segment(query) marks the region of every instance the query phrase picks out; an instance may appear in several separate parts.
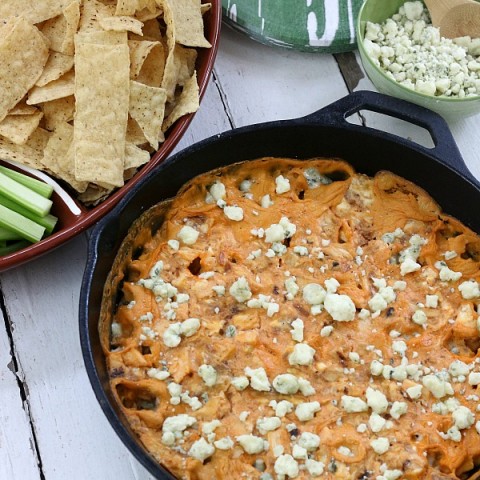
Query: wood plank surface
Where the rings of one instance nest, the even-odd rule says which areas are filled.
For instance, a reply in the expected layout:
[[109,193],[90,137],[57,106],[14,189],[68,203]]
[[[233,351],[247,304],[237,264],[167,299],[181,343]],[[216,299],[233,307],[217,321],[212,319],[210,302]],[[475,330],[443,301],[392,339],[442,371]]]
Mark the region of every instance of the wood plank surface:
[[25,392],[22,375],[13,356],[11,338],[6,330],[11,328],[5,324],[3,315],[0,311],[0,479],[40,479],[40,472],[37,463],[36,447],[31,428],[29,413],[29,406],[22,396]]
[[197,142],[206,138],[222,132],[231,129],[230,119],[225,111],[222,99],[219,90],[216,77],[216,72],[214,72],[201,103],[201,107],[194,117],[190,126],[182,138],[173,151],[172,155]]
[[[124,449],[100,410],[86,376],[80,349],[78,327],[78,302],[81,279],[86,257],[86,237],[82,235],[56,251],[31,263],[25,268],[20,268],[4,273],[1,279],[7,310],[12,326],[12,335],[22,369],[22,374],[28,387],[28,401],[38,444],[42,473],[46,479],[75,479],[100,478],[104,479],[125,478],[141,478],[142,469],[125,455]],[[15,471],[14,476],[5,478],[22,479],[19,470]],[[17,461],[15,468],[20,469],[23,465]]]
[[232,119],[234,128],[261,122],[295,118],[308,115],[349,93],[333,56],[301,53],[295,51],[271,47],[255,43],[227,27],[222,30],[221,49],[216,62],[215,70],[219,79],[228,114]]

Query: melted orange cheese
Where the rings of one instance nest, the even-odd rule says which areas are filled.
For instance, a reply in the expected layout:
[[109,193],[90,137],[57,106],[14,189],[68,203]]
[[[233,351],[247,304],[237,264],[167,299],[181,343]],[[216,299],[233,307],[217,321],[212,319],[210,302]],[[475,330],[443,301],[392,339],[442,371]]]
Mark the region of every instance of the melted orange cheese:
[[[475,464],[480,457],[480,439],[475,424],[480,417],[477,386],[468,381],[470,373],[479,372],[478,297],[465,298],[459,287],[465,281],[479,282],[480,237],[459,222],[441,213],[439,206],[422,189],[388,172],[380,172],[372,179],[339,160],[264,159],[231,166],[192,179],[169,205],[159,229],[146,240],[142,255],[128,262],[125,269],[112,272],[111,278],[121,279],[121,301],[112,318],[104,316],[101,330],[113,391],[123,412],[149,453],[181,480],[316,478],[297,445],[304,431],[320,436],[320,445],[307,451],[322,479],[476,479]],[[304,286],[315,283],[325,294],[348,298],[356,307],[352,321],[336,321],[324,306],[325,299],[313,306]],[[308,381],[315,392],[282,394],[273,387],[275,377],[288,374]],[[171,325],[193,318],[200,320],[198,331],[189,336],[181,334],[178,346],[167,346],[163,335]],[[249,369],[264,369],[270,386],[257,390],[250,375],[248,388],[239,391],[231,382]],[[284,217],[297,228],[294,234],[275,245],[268,242],[266,231]],[[367,403],[367,388],[377,391],[389,402],[385,408],[372,400],[364,411],[354,412],[343,404],[351,396]],[[193,422],[172,441],[165,436],[165,419],[188,414]],[[177,290],[169,299],[145,287],[142,279],[152,279],[151,268],[163,261],[163,268],[153,279]],[[286,400],[293,405],[272,431],[264,431],[264,417],[276,417],[275,402]],[[250,455],[237,438],[250,434],[265,441],[262,451]],[[298,406],[308,402],[319,402],[320,409],[304,421],[295,413]],[[313,348],[313,357],[291,362],[291,354],[300,342]],[[430,375],[450,392],[438,398],[422,382]],[[186,224],[199,233],[194,244],[185,244],[177,237]],[[236,300],[234,284],[242,277],[246,280],[251,298]],[[401,275],[402,262],[417,243],[412,259],[419,269]],[[211,198],[211,185],[223,183],[226,192],[219,205]],[[333,179],[330,183],[308,182],[307,168]],[[202,364],[213,367],[216,377],[211,387],[200,374]],[[227,217],[225,205],[242,208],[243,220],[233,220]],[[445,266],[462,278],[443,281],[438,277]],[[215,442],[229,436],[234,446],[225,450],[215,447]],[[292,321],[303,321],[303,339],[292,333]],[[453,376],[455,359],[469,370],[464,376]],[[280,175],[289,180],[289,191],[276,193]],[[373,447],[376,439],[388,439],[384,454]],[[191,447],[203,437],[204,460]],[[461,441],[452,440],[447,433],[456,422]],[[178,384],[185,395],[175,399],[168,389]],[[392,407],[398,401],[406,411],[392,416]],[[219,421],[212,435],[206,422]],[[285,475],[280,457],[293,469]],[[376,312],[379,296],[385,299],[384,308]],[[425,324],[412,320],[418,310]],[[426,296],[437,296],[437,307]],[[417,399],[407,394],[421,389]],[[371,373],[380,362],[381,373]]]

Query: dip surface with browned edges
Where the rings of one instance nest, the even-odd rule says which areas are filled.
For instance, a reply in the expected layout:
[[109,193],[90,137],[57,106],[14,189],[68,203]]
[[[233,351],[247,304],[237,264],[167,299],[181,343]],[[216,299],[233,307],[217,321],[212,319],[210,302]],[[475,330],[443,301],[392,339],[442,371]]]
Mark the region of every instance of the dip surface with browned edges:
[[479,321],[480,237],[456,220],[446,215],[422,189],[390,172],[379,172],[372,178],[355,172],[346,162],[326,159],[298,160],[267,158],[225,167],[192,179],[164,208],[157,228],[138,228],[130,250],[125,246],[126,259],[117,262],[110,277],[100,327],[113,392],[130,425],[152,456],[180,479],[201,480],[228,479],[459,479],[477,478],[475,462],[480,462],[480,353]]

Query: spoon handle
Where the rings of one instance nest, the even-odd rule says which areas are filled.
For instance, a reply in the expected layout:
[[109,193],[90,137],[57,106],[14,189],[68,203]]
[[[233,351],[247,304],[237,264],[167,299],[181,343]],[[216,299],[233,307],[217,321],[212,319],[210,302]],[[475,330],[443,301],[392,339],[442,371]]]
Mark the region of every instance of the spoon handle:
[[471,3],[471,0],[424,0],[425,3],[429,11],[433,26],[439,27],[445,15],[454,7],[465,4]]

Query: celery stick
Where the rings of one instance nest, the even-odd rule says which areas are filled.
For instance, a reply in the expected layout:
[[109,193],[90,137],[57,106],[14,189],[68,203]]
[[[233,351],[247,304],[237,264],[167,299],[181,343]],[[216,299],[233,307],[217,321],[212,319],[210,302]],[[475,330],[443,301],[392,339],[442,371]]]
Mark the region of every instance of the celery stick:
[[52,201],[45,198],[21,184],[0,172],[0,194],[16,202],[25,208],[40,216],[44,216],[48,214],[52,205]]
[[0,226],[19,234],[23,238],[33,243],[39,241],[45,233],[45,228],[12,210],[0,205]]
[[17,234],[11,230],[0,227],[0,241],[15,240],[19,240],[23,237],[21,237]]
[[12,253],[16,251],[31,245],[32,244],[24,240],[20,240],[20,241],[15,242],[3,247],[0,247],[0,256],[7,255],[7,254]]
[[19,183],[20,183],[46,198],[50,198],[53,192],[53,187],[50,185],[44,182],[3,166],[0,166],[0,172],[6,175]]
[[58,219],[51,214],[41,217],[33,213],[19,205],[15,202],[7,198],[0,194],[0,204],[26,217],[44,227],[45,227],[47,233],[52,233]]

